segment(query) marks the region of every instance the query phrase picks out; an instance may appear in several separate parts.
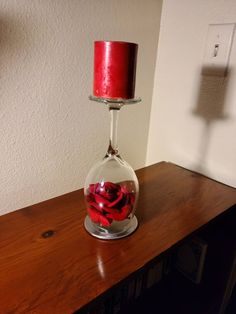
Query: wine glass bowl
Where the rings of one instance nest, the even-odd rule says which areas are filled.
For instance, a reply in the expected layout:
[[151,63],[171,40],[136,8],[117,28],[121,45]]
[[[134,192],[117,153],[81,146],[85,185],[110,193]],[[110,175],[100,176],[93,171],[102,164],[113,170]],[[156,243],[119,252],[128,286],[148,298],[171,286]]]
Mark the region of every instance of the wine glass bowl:
[[[138,226],[137,218],[134,214],[138,200],[139,190],[139,185],[137,177],[133,169],[120,155],[118,151],[117,138],[118,115],[120,109],[128,100],[114,102],[114,100],[93,97],[89,99],[101,102],[105,102],[108,106],[111,116],[110,138],[108,148],[105,157],[91,168],[85,180],[84,191],[87,214],[84,225],[87,231],[92,235],[98,238],[105,239],[114,239],[124,237],[132,233]],[[129,101],[133,103],[140,101],[140,99]]]

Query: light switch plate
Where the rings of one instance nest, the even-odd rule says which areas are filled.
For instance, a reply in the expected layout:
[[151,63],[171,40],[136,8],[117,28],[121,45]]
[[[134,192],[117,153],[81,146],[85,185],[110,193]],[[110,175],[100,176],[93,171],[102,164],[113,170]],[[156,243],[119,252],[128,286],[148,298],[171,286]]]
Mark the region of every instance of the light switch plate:
[[224,76],[227,74],[229,58],[234,34],[235,25],[233,22],[228,24],[210,24],[208,30],[207,40],[205,48],[205,52],[203,64],[203,74],[208,75]]

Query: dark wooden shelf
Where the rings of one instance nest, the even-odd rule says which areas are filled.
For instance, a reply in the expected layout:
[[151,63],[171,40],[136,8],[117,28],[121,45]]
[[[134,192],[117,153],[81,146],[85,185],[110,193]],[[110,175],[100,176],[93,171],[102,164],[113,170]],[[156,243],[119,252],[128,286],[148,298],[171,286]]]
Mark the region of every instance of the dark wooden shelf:
[[140,271],[154,259],[163,254],[200,228],[236,204],[236,191],[232,188],[219,183],[170,163],[163,162],[158,164],[141,169],[137,171],[140,184],[140,198],[137,210],[139,226],[134,234],[124,239],[109,241],[104,241],[93,238],[84,230],[83,223],[86,213],[82,189],[17,211],[0,217],[0,313],[72,313],[81,309],[86,305],[103,296],[136,273]]
[[[159,283],[149,290],[145,290],[142,296],[136,301],[131,304],[126,308],[123,308],[120,314],[136,313],[137,314],[153,314],[157,313],[162,314],[170,314],[174,313],[179,314],[214,314],[221,313],[221,309],[225,310],[227,304],[223,307],[225,292],[227,287],[231,269],[235,258],[236,248],[236,207],[233,207],[225,213],[221,215],[206,225],[184,242],[188,242],[194,236],[200,237],[208,243],[208,249],[205,262],[203,274],[200,283],[196,284],[185,277],[175,268],[173,263],[172,268],[168,275],[164,277]],[[175,249],[170,250],[170,254],[174,255],[178,249],[178,245]]]

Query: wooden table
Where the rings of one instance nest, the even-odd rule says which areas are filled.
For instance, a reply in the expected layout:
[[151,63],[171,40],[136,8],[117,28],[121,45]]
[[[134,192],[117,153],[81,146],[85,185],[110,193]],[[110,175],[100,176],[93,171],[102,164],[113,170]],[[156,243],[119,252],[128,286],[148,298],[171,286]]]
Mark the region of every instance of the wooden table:
[[103,241],[92,237],[84,230],[83,223],[86,213],[82,189],[11,213],[0,217],[0,314],[21,313],[71,313],[79,309],[124,280],[130,275],[143,267],[154,258],[167,250],[193,232],[225,211],[236,203],[236,190],[170,163],[162,162],[136,171],[140,184],[140,197],[136,214],[139,221],[139,228],[130,236],[119,240]]

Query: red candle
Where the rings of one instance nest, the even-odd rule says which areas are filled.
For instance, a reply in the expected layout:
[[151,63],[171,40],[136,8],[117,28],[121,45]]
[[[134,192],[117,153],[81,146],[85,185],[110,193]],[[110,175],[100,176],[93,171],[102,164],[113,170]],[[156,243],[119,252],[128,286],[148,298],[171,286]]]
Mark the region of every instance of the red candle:
[[134,43],[115,41],[96,41],[94,44],[94,83],[93,90],[94,96],[104,98],[115,98],[130,99],[134,98],[135,83],[136,69],[136,65],[138,45]]

